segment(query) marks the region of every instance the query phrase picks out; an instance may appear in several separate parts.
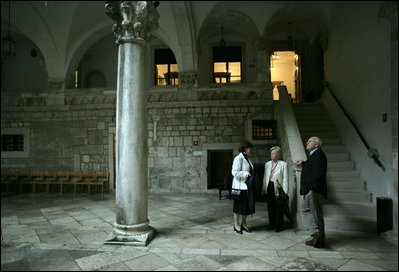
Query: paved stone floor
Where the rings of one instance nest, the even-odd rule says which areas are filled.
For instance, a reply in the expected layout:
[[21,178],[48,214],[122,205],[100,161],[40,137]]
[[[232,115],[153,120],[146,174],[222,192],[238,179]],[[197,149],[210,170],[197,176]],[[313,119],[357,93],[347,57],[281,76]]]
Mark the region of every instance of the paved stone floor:
[[240,235],[233,232],[232,217],[232,202],[227,199],[219,200],[216,194],[149,194],[149,213],[150,225],[158,229],[158,234],[147,247],[140,247],[102,244],[113,229],[115,202],[114,195],[107,194],[102,201],[98,196],[82,196],[47,194],[42,193],[7,196],[1,196],[1,270],[178,270],[342,270],[398,270],[398,247],[373,234],[326,231],[327,248],[321,249],[305,246],[304,241],[309,238],[306,232],[295,232],[292,228],[279,233],[266,230],[266,203],[257,203],[255,216],[248,219],[248,225],[254,229],[253,233]]

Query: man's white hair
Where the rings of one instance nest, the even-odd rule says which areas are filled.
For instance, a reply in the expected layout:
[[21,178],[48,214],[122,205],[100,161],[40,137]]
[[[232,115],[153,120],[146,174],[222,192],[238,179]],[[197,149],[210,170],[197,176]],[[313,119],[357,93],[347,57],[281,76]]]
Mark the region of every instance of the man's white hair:
[[321,148],[322,146],[322,141],[319,137],[315,136],[313,136],[315,142],[318,146],[319,147]]

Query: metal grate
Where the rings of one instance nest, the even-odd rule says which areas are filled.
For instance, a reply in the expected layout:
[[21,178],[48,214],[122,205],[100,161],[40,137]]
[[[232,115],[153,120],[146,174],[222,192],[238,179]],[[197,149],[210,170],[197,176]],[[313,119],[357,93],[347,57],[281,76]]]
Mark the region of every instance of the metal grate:
[[253,140],[261,140],[276,139],[276,121],[274,120],[253,120],[252,123],[252,136]]
[[24,151],[24,135],[22,134],[5,134],[1,135],[1,151]]

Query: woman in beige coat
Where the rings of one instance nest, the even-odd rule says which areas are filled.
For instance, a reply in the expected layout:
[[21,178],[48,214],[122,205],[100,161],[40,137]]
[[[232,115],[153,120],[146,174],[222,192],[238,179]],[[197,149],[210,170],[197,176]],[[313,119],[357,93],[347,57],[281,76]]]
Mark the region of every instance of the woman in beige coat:
[[284,221],[284,214],[279,204],[278,205],[277,197],[279,197],[279,192],[278,188],[281,187],[284,193],[288,194],[288,178],[287,163],[279,159],[281,158],[281,147],[275,146],[270,149],[271,155],[271,160],[265,164],[265,169],[262,190],[262,194],[266,194],[269,218],[269,223],[268,230],[275,229],[276,232],[280,232],[282,230]]

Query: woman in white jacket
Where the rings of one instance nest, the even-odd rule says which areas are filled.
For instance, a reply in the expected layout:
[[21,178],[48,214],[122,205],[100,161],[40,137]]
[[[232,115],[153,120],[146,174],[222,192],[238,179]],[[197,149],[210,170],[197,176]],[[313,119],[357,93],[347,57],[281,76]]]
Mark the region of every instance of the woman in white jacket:
[[[240,190],[240,200],[234,200],[233,210],[234,216],[234,223],[235,221],[234,229],[238,234],[243,234],[243,230],[247,232],[252,232],[250,228],[248,228],[246,221],[246,217],[251,213],[249,203],[247,192],[247,186],[245,182],[248,178],[254,174],[254,168],[251,162],[247,156],[251,154],[253,145],[248,141],[244,141],[239,148],[239,153],[235,158],[233,162],[232,169],[233,180],[232,185],[232,189]],[[241,226],[239,223],[239,217],[241,214],[242,220]]]
[[269,218],[269,223],[268,230],[275,229],[276,232],[280,232],[282,230],[284,221],[284,214],[279,204],[278,205],[277,197],[279,196],[279,192],[278,188],[281,187],[286,195],[288,192],[288,178],[287,163],[281,160],[279,160],[281,156],[281,147],[275,146],[270,149],[271,155],[271,160],[265,164],[265,169],[262,190],[262,194],[266,194]]

